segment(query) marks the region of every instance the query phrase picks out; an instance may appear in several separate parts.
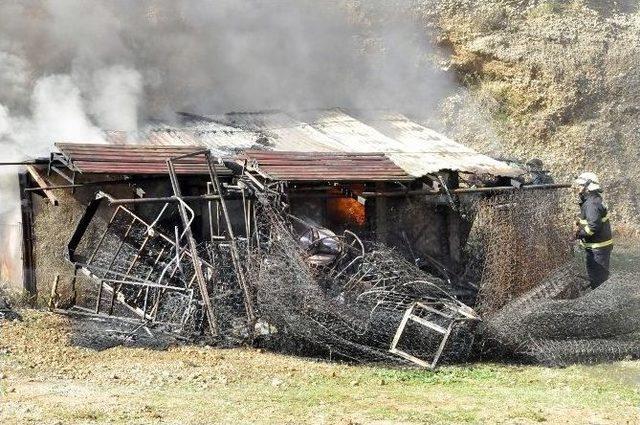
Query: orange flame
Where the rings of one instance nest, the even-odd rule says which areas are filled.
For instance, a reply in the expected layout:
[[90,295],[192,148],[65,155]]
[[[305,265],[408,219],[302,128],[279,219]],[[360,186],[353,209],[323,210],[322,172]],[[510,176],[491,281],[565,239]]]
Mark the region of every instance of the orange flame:
[[329,198],[327,205],[328,213],[332,220],[342,223],[349,226],[355,226],[360,227],[365,225],[366,221],[365,206],[353,198]]

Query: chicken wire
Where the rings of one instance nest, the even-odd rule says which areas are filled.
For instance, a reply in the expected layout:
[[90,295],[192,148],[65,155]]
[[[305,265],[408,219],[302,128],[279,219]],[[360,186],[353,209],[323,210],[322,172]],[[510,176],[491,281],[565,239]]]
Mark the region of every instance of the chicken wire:
[[555,190],[529,190],[496,195],[480,199],[472,205],[474,221],[469,240],[469,260],[467,266],[471,269],[475,268],[476,277],[479,281],[479,290],[476,308],[485,315],[490,315],[511,301],[539,284],[554,270],[570,261],[572,257],[572,248],[571,215],[562,205],[571,204],[561,191]]
[[571,208],[578,208],[565,191],[523,191],[480,199],[473,204],[474,223],[469,240],[469,257],[468,268],[478,270],[479,294],[476,309],[483,315],[483,323],[479,326],[475,354],[483,359],[528,361],[556,366],[578,363],[611,361],[640,357],[640,324],[637,314],[640,310],[638,282],[640,278],[639,274],[614,272],[607,282],[593,292],[590,288],[583,260],[574,255]]
[[[446,362],[464,361],[470,358],[525,360],[552,365],[613,360],[639,356],[638,301],[637,276],[614,274],[608,283],[590,293],[583,265],[572,261],[570,215],[560,206],[569,202],[559,191],[527,191],[477,198],[473,201],[454,205],[473,225],[468,242],[466,274],[450,278],[434,277],[406,259],[416,257],[370,239],[362,240],[350,232],[330,237],[333,245],[327,262],[307,243],[302,243],[279,193],[254,189],[255,209],[251,234],[236,238],[240,259],[249,283],[250,297],[255,307],[259,322],[248,327],[243,295],[231,259],[229,244],[203,241],[198,247],[219,328],[215,344],[234,347],[256,338],[253,343],[300,354],[321,354],[359,361],[406,362],[388,350],[406,311],[419,302],[443,311],[450,307],[465,307],[453,295],[459,291],[461,278],[480,285],[478,306],[484,322],[456,320],[441,359]],[[79,292],[78,304],[108,312],[111,293],[97,304],[99,279],[130,280],[118,286],[119,299],[113,313],[123,317],[135,317],[136,309],[151,314],[143,319],[198,338],[205,336],[203,305],[194,282],[194,267],[186,248],[160,233],[171,234],[170,219],[153,227],[123,211],[116,213],[102,242],[99,237],[107,224],[98,222],[97,229],[89,229],[76,254],[93,277],[80,277],[77,284],[86,288]],[[396,343],[409,355],[429,359],[443,340],[440,334],[410,321]],[[447,320],[437,314],[418,309],[420,317],[441,328],[447,327]],[[178,289],[149,288],[150,296],[140,289],[151,282]],[[165,216],[176,216],[170,206]]]
[[[250,272],[255,288],[258,311],[262,318],[275,328],[275,334],[285,344],[297,341],[308,349],[324,350],[340,357],[360,361],[403,361],[389,352],[390,344],[406,310],[415,302],[460,304],[448,294],[445,282],[423,272],[392,249],[380,244],[366,244],[365,253],[354,249],[355,258],[347,257],[342,266],[312,266],[291,227],[278,208],[278,202],[258,192],[258,230],[261,249],[252,263],[255,268]],[[435,352],[442,341],[442,336],[428,329],[412,325],[403,335],[403,348],[417,356]],[[454,328],[443,357],[446,360],[462,360],[468,355],[473,341],[472,324],[459,321]],[[440,319],[438,315],[427,313],[425,319],[436,322]]]
[[492,317],[485,320],[483,332],[484,345],[518,358],[551,365],[560,365],[619,360],[628,357],[636,358],[640,356],[640,318],[637,313],[640,309],[640,273],[614,273],[609,280],[595,290],[590,290],[582,277],[569,272],[579,268],[575,266],[562,269],[545,282],[509,304]]

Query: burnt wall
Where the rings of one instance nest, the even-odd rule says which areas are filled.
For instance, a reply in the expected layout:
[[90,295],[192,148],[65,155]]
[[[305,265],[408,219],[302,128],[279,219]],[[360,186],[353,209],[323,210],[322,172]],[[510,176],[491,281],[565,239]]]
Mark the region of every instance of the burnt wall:
[[406,197],[402,198],[379,198],[375,200],[377,208],[372,208],[376,215],[376,239],[396,248],[407,258],[413,260],[417,259],[426,260],[430,257],[438,261],[452,271],[458,271],[462,265],[462,253],[470,228],[469,222],[463,219],[459,212],[453,209],[450,204],[433,197]]
[[[461,266],[463,249],[471,226],[451,205],[447,200],[431,197],[386,197],[368,198],[364,207],[356,215],[347,207],[341,213],[354,215],[359,219],[360,212],[365,215],[363,225],[355,224],[360,220],[351,220],[351,224],[334,220],[339,214],[332,213],[329,203],[331,198],[312,197],[296,197],[291,204],[292,213],[311,224],[327,228],[339,234],[346,229],[354,231],[366,240],[382,242],[395,248],[409,260],[433,258],[452,271],[458,271]],[[379,185],[378,190],[385,191],[384,185]]]
[[[37,290],[37,304],[46,305],[49,299],[51,288],[56,275],[60,276],[58,291],[63,298],[70,296],[70,289],[74,272],[73,267],[65,258],[66,247],[79,219],[84,213],[87,205],[94,198],[99,189],[118,197],[134,197],[134,189],[125,185],[79,188],[73,193],[69,190],[58,190],[54,192],[59,201],[59,206],[54,206],[45,198],[38,196],[33,196],[34,214],[34,239],[35,275]],[[107,222],[110,215],[108,210],[104,209],[98,213],[96,219]],[[64,180],[56,176],[52,175],[49,180],[54,184],[68,184]]]

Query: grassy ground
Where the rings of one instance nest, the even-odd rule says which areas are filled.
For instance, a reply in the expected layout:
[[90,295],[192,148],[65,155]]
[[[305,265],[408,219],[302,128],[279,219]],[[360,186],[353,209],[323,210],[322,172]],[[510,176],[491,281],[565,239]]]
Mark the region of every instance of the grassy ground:
[[558,369],[487,364],[447,367],[436,373],[416,370],[332,364],[278,355],[250,349],[221,350],[204,347],[177,347],[164,351],[119,347],[99,352],[70,345],[67,318],[47,313],[24,311],[26,320],[3,325],[0,356],[1,384],[0,423],[69,423],[323,423],[537,423],[640,423],[640,362],[627,362],[592,367],[580,366]]
[[[67,317],[25,309],[24,321],[0,324],[0,424],[155,423],[179,424],[238,423],[413,423],[559,423],[592,424],[619,423],[640,424],[640,362],[630,361],[612,364],[551,369],[542,367],[484,364],[446,367],[435,373],[421,370],[335,364],[284,356],[253,349],[222,350],[205,347],[175,347],[165,351],[118,347],[98,352],[71,344],[71,327]],[[617,249],[613,264],[616,269],[636,268],[640,257],[638,250]]]

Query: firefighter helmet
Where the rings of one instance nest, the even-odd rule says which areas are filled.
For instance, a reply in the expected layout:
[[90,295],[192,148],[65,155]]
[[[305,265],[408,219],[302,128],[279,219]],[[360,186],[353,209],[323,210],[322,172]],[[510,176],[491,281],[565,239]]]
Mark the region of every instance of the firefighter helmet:
[[575,185],[584,188],[588,191],[594,191],[601,190],[601,188],[598,176],[592,172],[584,172],[577,177],[574,182]]

